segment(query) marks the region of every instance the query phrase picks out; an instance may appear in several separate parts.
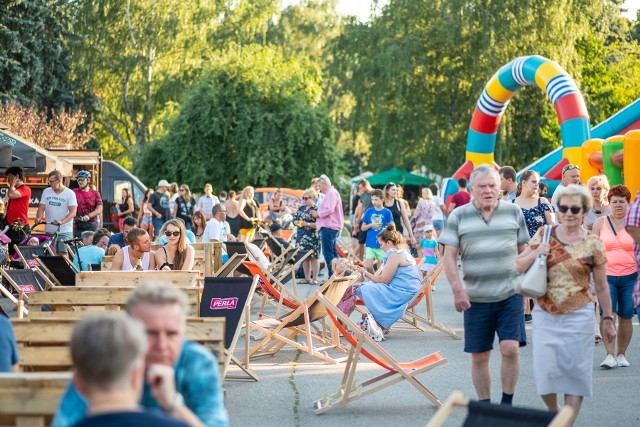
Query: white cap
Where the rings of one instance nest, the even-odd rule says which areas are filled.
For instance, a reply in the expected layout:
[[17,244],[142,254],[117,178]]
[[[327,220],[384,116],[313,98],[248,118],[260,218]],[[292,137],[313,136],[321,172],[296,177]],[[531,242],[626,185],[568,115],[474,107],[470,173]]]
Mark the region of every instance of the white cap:
[[167,180],[163,179],[159,181],[157,187],[161,187],[162,186],[167,187],[171,186],[170,185]]

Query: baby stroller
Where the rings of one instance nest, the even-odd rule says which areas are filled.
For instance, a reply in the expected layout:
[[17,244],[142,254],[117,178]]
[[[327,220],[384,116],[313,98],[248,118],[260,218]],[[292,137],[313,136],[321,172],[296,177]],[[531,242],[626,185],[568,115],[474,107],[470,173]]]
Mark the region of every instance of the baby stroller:
[[[17,249],[9,263],[9,267],[19,269],[37,266],[37,262],[33,256],[45,255],[49,255],[53,254],[52,249],[52,237],[43,231],[35,231],[36,228],[46,223],[41,223],[29,229],[20,228],[25,237],[16,245]],[[58,232],[56,231],[53,236],[56,241]]]

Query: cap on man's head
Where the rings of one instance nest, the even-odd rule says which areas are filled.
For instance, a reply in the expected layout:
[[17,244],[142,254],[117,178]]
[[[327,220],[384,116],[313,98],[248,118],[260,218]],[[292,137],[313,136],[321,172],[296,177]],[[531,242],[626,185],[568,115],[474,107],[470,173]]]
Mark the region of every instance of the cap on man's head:
[[272,233],[282,229],[282,226],[279,224],[275,222],[271,224],[269,228]]
[[574,170],[574,169],[579,171],[580,169],[578,165],[572,164],[567,164],[569,165],[565,165],[562,170],[562,175],[564,175],[567,171]]
[[163,179],[159,181],[157,187],[167,187],[167,189],[170,185],[167,180]]

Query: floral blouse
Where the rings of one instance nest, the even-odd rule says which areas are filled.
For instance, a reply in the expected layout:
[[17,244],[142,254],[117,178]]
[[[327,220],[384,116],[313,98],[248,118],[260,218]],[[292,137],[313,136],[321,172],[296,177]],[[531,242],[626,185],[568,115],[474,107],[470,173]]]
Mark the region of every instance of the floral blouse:
[[[606,255],[604,245],[600,239],[594,235],[588,234],[584,240],[570,245],[562,243],[556,236],[557,227],[553,227],[550,243],[551,249],[547,259],[548,283],[547,293],[542,297],[538,299],[538,303],[541,308],[549,313],[557,315],[569,313],[594,300],[594,296],[589,291],[590,274],[594,267],[606,263]],[[541,242],[544,228],[542,226],[529,242],[532,249],[536,249]]]

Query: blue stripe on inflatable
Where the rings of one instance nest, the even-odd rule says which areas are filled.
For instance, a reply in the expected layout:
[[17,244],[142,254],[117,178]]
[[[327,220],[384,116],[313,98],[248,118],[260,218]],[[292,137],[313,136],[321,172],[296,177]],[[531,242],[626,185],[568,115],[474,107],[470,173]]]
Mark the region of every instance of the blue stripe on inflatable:
[[523,68],[526,60],[530,57],[526,56],[517,58],[511,62],[512,66],[512,74],[514,79],[521,87],[529,85],[534,82],[527,80],[524,74]]
[[495,148],[496,134],[486,134],[474,131],[473,129],[469,128],[468,133],[467,144],[466,149],[468,152],[484,154],[489,154],[493,153]]
[[546,89],[547,94],[553,105],[561,97],[569,93],[579,93],[578,89],[574,82],[572,78],[567,75],[562,74],[552,78],[548,83]]
[[501,115],[507,107],[508,103],[502,103],[492,98],[485,89],[482,94],[477,104],[478,109],[487,115],[495,117]]
[[574,118],[566,121],[560,125],[563,144],[563,148],[577,147],[581,146],[583,142],[587,141],[590,137],[590,129],[589,120],[584,118]]
[[534,56],[529,56],[524,65],[523,70],[523,74],[526,80],[532,82],[533,85],[536,81],[535,78],[538,68],[544,63],[549,62],[549,59],[543,57],[538,55],[532,55]]
[[513,77],[511,67],[512,63],[509,63],[500,68],[498,72],[498,79],[502,86],[506,89],[512,92],[515,92],[522,87],[517,83]]

